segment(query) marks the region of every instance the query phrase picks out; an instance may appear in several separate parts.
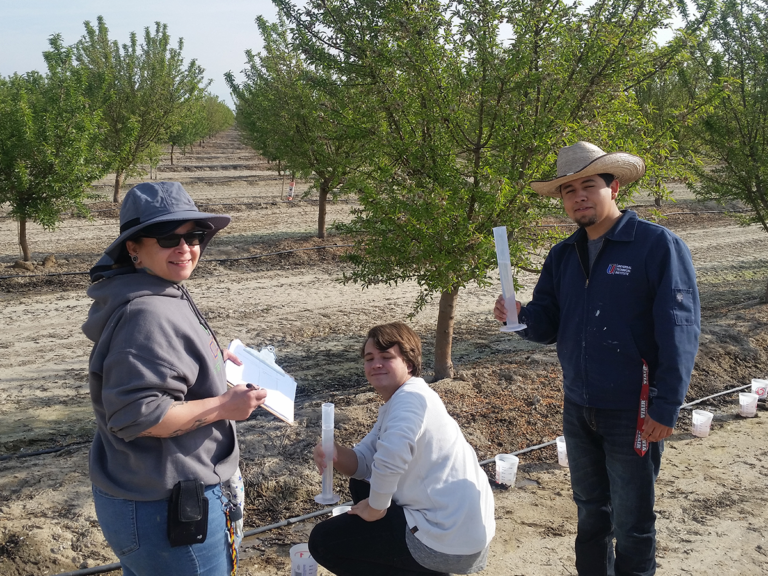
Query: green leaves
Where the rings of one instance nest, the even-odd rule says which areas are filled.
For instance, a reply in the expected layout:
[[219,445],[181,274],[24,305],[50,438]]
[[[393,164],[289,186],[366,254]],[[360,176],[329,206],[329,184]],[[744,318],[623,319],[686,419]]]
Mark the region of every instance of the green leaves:
[[666,71],[684,60],[685,48],[705,20],[706,6],[697,6],[703,16],[691,19],[667,46],[656,45],[654,31],[666,26],[676,6],[676,0],[599,0],[584,6],[557,0],[423,0],[310,0],[300,8],[289,0],[274,1],[290,25],[292,45],[316,70],[332,76],[341,89],[354,85],[356,106],[349,114],[357,134],[364,134],[365,160],[346,184],[359,191],[360,207],[351,223],[339,228],[357,238],[350,260],[355,268],[345,279],[367,285],[415,280],[422,289],[414,309],[419,310],[436,292],[455,301],[455,292],[472,281],[482,285],[495,264],[491,229],[503,225],[510,231],[510,249],[515,267],[534,268],[538,250],[553,238],[536,226],[544,216],[560,210],[555,201],[535,195],[526,183],[555,176],[556,151],[583,138],[611,151],[624,150],[647,158],[654,185],[683,165],[678,142],[681,126],[712,101],[688,97],[683,83],[668,91]]
[[120,201],[120,185],[124,174],[135,166],[144,156],[152,145],[168,140],[182,110],[190,101],[204,92],[209,83],[204,81],[203,70],[194,59],[185,65],[182,54],[183,42],[180,38],[173,48],[166,25],[156,21],[153,32],[148,26],[144,31],[143,40],[140,45],[136,34],[132,32],[128,43],[121,45],[109,39],[109,31],[103,18],[99,15],[95,29],[90,22],[85,22],[86,33],[76,45],[76,60],[86,72],[89,99],[102,112],[106,127],[102,143],[107,154],[108,168],[116,172],[114,202]]
[[[36,72],[0,79],[0,203],[9,202],[11,215],[23,223],[30,221],[36,222],[46,228],[53,228],[60,221],[62,212],[72,209],[87,213],[84,203],[90,183],[104,175],[103,158],[99,143],[103,128],[99,112],[94,110],[86,95],[86,80],[82,70],[74,64],[72,48],[63,47],[60,36],[56,35],[49,40],[51,49],[44,54],[49,74],[43,76]],[[26,245],[26,237],[20,239],[25,259],[31,258]]]
[[359,102],[356,88],[343,84],[344,79],[308,64],[289,39],[289,31],[283,18],[272,24],[259,16],[257,24],[264,43],[264,51],[258,54],[246,53],[248,67],[243,71],[247,79],[239,85],[230,72],[226,77],[236,101],[238,125],[252,147],[270,160],[278,160],[286,170],[294,174],[312,178],[320,194],[320,203],[318,219],[318,237],[325,237],[325,201],[328,196],[345,190],[343,185],[351,171],[360,163],[365,145],[360,139],[355,108]]
[[740,200],[755,211],[743,220],[747,223],[760,223],[768,232],[768,6],[762,0],[727,0],[721,6],[712,21],[706,41],[699,44],[695,62],[700,73],[706,76],[712,86],[722,90],[721,98],[713,103],[694,126],[694,134],[704,146],[704,153],[712,168],[696,167],[696,173],[700,180],[694,189],[700,198],[725,202],[731,200]]
[[455,2],[359,1],[311,2],[301,9],[283,0],[276,2],[295,30],[294,41],[310,63],[358,87],[363,94],[355,123],[374,145],[365,165],[353,176],[362,207],[352,225],[341,228],[360,237],[353,263],[357,268],[349,279],[363,283],[415,279],[425,290],[418,307],[434,292],[452,291],[474,281],[482,283],[489,268],[493,266],[491,228],[503,224],[515,233],[512,251],[521,266],[528,266],[535,223],[554,208],[550,201],[534,195],[526,186],[527,181],[553,176],[556,150],[579,139],[600,140],[620,127],[625,140],[604,145],[610,151],[627,143],[631,151],[643,149],[641,125],[646,123],[627,87],[640,84],[663,62],[652,46],[652,31],[670,16],[671,3],[602,0],[581,11],[559,0],[537,3],[519,1],[463,0]]

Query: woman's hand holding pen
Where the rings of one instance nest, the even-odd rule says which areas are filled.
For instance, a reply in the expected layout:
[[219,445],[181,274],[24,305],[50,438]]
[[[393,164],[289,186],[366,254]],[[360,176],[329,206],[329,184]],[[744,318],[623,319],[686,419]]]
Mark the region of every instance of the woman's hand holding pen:
[[231,388],[220,397],[222,401],[222,408],[227,415],[227,419],[240,421],[248,418],[253,411],[264,403],[267,396],[267,390],[251,384],[238,385]]

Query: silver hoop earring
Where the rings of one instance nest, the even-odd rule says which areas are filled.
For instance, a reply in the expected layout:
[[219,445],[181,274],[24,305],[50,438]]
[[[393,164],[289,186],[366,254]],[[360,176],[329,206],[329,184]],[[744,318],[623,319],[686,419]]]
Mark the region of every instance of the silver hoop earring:
[[131,256],[131,259],[134,264],[137,263],[138,263],[139,259],[138,255],[135,255]]

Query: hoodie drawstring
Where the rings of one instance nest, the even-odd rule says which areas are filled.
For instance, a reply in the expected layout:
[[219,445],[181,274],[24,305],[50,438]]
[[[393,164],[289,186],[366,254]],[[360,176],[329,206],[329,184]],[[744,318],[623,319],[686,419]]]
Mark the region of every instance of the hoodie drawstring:
[[196,306],[187,288],[183,285],[177,285],[184,298],[187,302],[203,328],[210,334],[211,334],[219,349],[219,350],[223,350],[217,338],[215,333],[212,329],[203,315]]

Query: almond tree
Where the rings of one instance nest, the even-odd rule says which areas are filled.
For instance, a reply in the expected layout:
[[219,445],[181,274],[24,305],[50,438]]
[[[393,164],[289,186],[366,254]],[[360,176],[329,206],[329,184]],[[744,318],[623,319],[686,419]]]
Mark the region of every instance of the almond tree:
[[85,215],[89,211],[84,204],[91,183],[104,175],[103,160],[99,145],[102,126],[99,113],[91,107],[85,94],[86,80],[82,70],[74,62],[72,49],[64,47],[60,35],[54,35],[49,40],[50,50],[43,54],[48,69],[45,76],[35,72],[0,79],[0,203],[10,204],[10,214],[19,221],[19,241],[24,261],[30,261],[31,255],[27,240],[27,222],[35,222],[50,230],[60,222],[64,211],[74,209]]
[[[741,218],[744,224],[759,223],[768,233],[768,6],[764,0],[725,0],[712,22],[707,40],[700,45],[696,61],[714,86],[725,82],[728,92],[695,126],[695,134],[700,139],[709,167],[699,166],[696,171],[700,179],[694,190],[699,198],[725,202],[731,200],[741,201],[752,209],[752,213]],[[768,285],[764,297],[768,302]]]
[[328,198],[343,191],[342,185],[359,161],[361,142],[355,124],[349,120],[355,103],[353,88],[340,85],[337,80],[307,64],[299,52],[292,48],[287,27],[282,17],[274,24],[259,16],[256,21],[264,46],[262,53],[246,52],[247,67],[243,72],[246,78],[244,82],[237,84],[231,72],[225,75],[236,102],[237,122],[246,142],[263,156],[271,160],[278,160],[285,171],[311,178],[319,194],[317,238],[326,238],[326,211]]
[[187,101],[174,117],[173,125],[168,134],[168,141],[171,145],[170,158],[170,164],[174,165],[174,149],[179,146],[183,155],[195,142],[202,141],[231,127],[235,121],[233,112],[223,101],[214,95],[207,93],[201,93],[195,97]]
[[174,122],[174,118],[187,101],[206,89],[202,69],[193,58],[186,66],[182,54],[184,40],[180,39],[173,48],[166,24],[155,23],[154,33],[146,26],[141,45],[136,34],[131,32],[129,42],[120,46],[117,41],[111,40],[103,17],[98,16],[96,28],[88,21],[84,22],[86,33],[76,45],[78,62],[87,70],[90,99],[102,112],[106,127],[102,144],[107,155],[108,166],[115,174],[113,201],[119,204],[121,185],[153,143],[164,142]]
[[[288,0],[274,0],[293,28],[296,42],[309,62],[359,87],[362,95],[356,98],[356,123],[370,140],[368,149],[377,151],[350,183],[358,189],[361,207],[352,223],[342,228],[358,238],[351,260],[356,267],[347,279],[364,285],[415,280],[422,290],[414,306],[420,310],[436,293],[440,295],[435,344],[435,378],[452,376],[451,348],[454,316],[460,290],[471,282],[486,285],[488,272],[495,267],[491,227],[505,224],[510,232],[510,249],[514,265],[530,268],[532,254],[546,239],[534,226],[554,206],[528,189],[528,180],[553,177],[557,149],[580,139],[591,139],[593,125],[630,124],[638,114],[631,89],[668,65],[682,44],[656,48],[652,33],[671,17],[671,0],[600,0],[587,7],[555,0],[532,2],[525,0],[312,0],[300,6]],[[633,104],[617,117],[614,103],[619,97]]]

